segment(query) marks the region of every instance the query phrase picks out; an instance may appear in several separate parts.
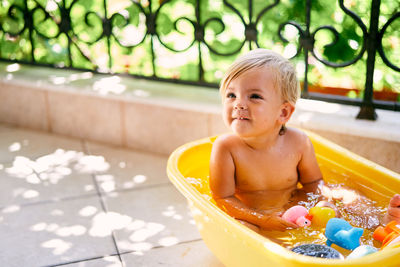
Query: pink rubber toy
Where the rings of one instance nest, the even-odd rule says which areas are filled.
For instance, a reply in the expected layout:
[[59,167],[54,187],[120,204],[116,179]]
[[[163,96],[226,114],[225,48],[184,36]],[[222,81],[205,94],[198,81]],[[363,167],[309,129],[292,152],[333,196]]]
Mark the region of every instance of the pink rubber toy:
[[312,225],[311,224],[311,220],[312,216],[310,215],[309,215],[308,211],[305,207],[301,206],[294,206],[285,211],[287,212],[283,214],[282,218],[287,221],[294,223],[301,227],[308,226]]

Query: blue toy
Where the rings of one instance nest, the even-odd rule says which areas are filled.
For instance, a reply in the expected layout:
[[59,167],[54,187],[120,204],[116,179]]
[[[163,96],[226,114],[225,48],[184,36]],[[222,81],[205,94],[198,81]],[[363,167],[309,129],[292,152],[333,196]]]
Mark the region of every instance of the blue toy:
[[352,252],[352,253],[348,255],[347,259],[353,259],[362,257],[366,255],[368,255],[374,253],[378,251],[378,249],[369,245],[362,245],[358,247]]
[[359,246],[360,246],[360,240],[359,240],[362,235],[364,230],[361,228],[357,228],[353,227],[346,221],[342,219],[336,218],[332,218],[327,223],[325,231],[325,235],[327,239],[327,244],[329,247],[333,243],[339,246],[349,250],[353,250]]

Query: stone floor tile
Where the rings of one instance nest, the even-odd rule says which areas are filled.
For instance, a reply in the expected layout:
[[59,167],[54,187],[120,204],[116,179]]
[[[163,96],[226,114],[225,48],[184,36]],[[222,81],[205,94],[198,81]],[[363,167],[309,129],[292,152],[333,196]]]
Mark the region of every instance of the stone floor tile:
[[34,161],[27,158],[19,158],[11,164],[5,164],[0,166],[0,180],[1,186],[0,203],[0,207],[11,205],[22,205],[30,203],[47,201],[79,196],[84,195],[96,194],[96,190],[93,178],[91,174],[81,172],[75,169],[78,163],[71,164],[68,160],[61,160],[57,163],[49,159],[38,160]]
[[172,185],[121,192],[114,192],[107,196],[106,201],[107,209],[116,216],[115,218],[119,223],[115,229],[115,235],[120,252],[137,251],[145,251],[157,246],[169,246],[177,244],[181,242],[191,241],[200,239],[199,233],[190,214],[186,200]]
[[166,173],[166,167],[168,158],[164,156],[142,152],[135,151],[127,149],[107,146],[89,142],[87,145],[89,151],[92,155],[104,157],[106,162],[110,164],[110,168],[104,171],[97,172],[96,178],[99,184],[100,189],[104,192],[110,192],[115,190],[135,188],[152,185],[167,184],[169,183]]
[[104,212],[102,211],[98,197],[90,197],[64,201],[56,202],[38,205],[32,205],[21,207],[16,205],[3,208],[0,212],[0,231],[1,235],[0,244],[0,258],[3,266],[13,267],[30,266],[47,266],[116,254],[116,250],[110,232],[103,225]]
[[[109,256],[103,258],[90,260],[77,262],[76,263],[66,264],[64,264],[60,266],[67,267],[123,267],[123,266],[118,256]],[[129,267],[129,265],[126,266]]]
[[0,124],[0,164],[9,163],[13,162],[17,156],[37,159],[39,157],[51,154],[59,149],[82,152],[83,150],[82,142],[80,140],[54,135],[48,133],[25,129],[17,128],[3,124]]
[[203,241],[195,241],[182,244],[180,244],[168,247],[156,248],[146,251],[129,253],[121,255],[123,261],[126,266],[139,266],[144,267],[165,266],[169,266],[173,267],[177,266],[184,267],[197,267],[201,266],[210,267],[223,267],[223,264],[219,262],[219,261],[206,246]]

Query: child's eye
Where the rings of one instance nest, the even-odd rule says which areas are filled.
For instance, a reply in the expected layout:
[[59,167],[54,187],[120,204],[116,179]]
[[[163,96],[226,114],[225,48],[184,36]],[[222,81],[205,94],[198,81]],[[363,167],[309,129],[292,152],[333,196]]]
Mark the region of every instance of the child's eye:
[[236,97],[234,93],[229,93],[225,96],[228,98],[235,98]]
[[261,95],[257,94],[251,94],[250,98],[255,99],[263,99]]

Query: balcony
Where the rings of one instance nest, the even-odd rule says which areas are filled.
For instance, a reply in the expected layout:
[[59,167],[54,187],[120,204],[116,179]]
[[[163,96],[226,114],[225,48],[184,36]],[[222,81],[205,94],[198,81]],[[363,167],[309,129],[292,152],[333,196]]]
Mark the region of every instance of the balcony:
[[[192,262],[204,266],[221,266],[218,261],[203,243],[188,212],[185,200],[168,181],[165,171],[167,156],[173,149],[186,142],[227,131],[220,120],[220,102],[217,90],[115,76],[1,63],[0,94],[0,130],[2,195],[1,230],[6,236],[1,243],[8,266],[30,266],[33,260],[40,266],[74,265],[117,266],[139,266],[145,264],[152,266],[160,262],[168,265],[191,266]],[[344,105],[301,99],[290,125],[312,130],[355,152],[395,171],[400,172],[400,119],[396,112],[377,110],[379,119],[375,121],[355,119],[358,108]]]
[[[0,66],[0,176],[2,180],[0,226],[4,236],[0,242],[2,262],[9,266],[85,266],[154,266],[160,263],[172,266],[222,266],[204,244],[188,212],[185,200],[168,181],[165,171],[167,157],[178,146],[190,141],[228,131],[222,123],[219,93],[215,90],[216,80],[204,68],[203,57],[197,55],[199,65],[195,68],[195,79],[177,80],[174,72],[169,76],[160,75],[154,60],[148,60],[151,72],[135,73],[135,66],[124,66],[123,61],[93,61],[96,56],[90,48],[90,59],[84,67],[74,64],[74,53],[67,53],[61,65],[32,55],[29,60],[18,58],[6,58],[3,50]],[[370,91],[357,99],[315,94],[306,86],[289,126],[299,127],[313,131],[360,155],[396,172],[400,172],[400,117],[398,112],[398,101],[381,102],[373,99],[373,81],[367,82],[367,47],[360,46],[356,53],[364,59],[362,86],[369,83]],[[158,42],[158,35],[151,7],[145,5],[146,31],[144,45]],[[243,47],[255,48],[263,37],[251,31],[250,22],[241,27],[247,29]],[[195,51],[206,44],[200,34],[205,25],[197,24],[193,33],[195,41],[191,49]],[[2,24],[0,31],[2,41],[12,42],[16,32]],[[304,61],[308,54],[317,56],[302,38],[302,54],[299,61]],[[12,14],[27,14],[39,1],[35,4],[13,9]],[[101,41],[114,40],[107,27],[101,27],[106,34]],[[399,14],[395,12],[384,24],[388,29]],[[305,15],[301,25],[304,33],[311,29]],[[361,106],[365,111],[370,120],[357,119]],[[107,59],[111,59],[107,50],[113,46],[105,45],[100,50]],[[169,1],[159,1],[154,10],[168,7]],[[27,23],[21,30],[26,33],[37,31]],[[195,13],[190,22],[201,21],[200,13]],[[112,22],[112,16],[105,14],[102,22]],[[306,67],[302,85],[308,86]],[[50,37],[53,47],[59,42]],[[125,45],[131,53],[136,48]],[[45,11],[58,18],[53,11]],[[58,1],[48,1],[54,3],[65,3]],[[61,36],[69,36],[61,31]]]

